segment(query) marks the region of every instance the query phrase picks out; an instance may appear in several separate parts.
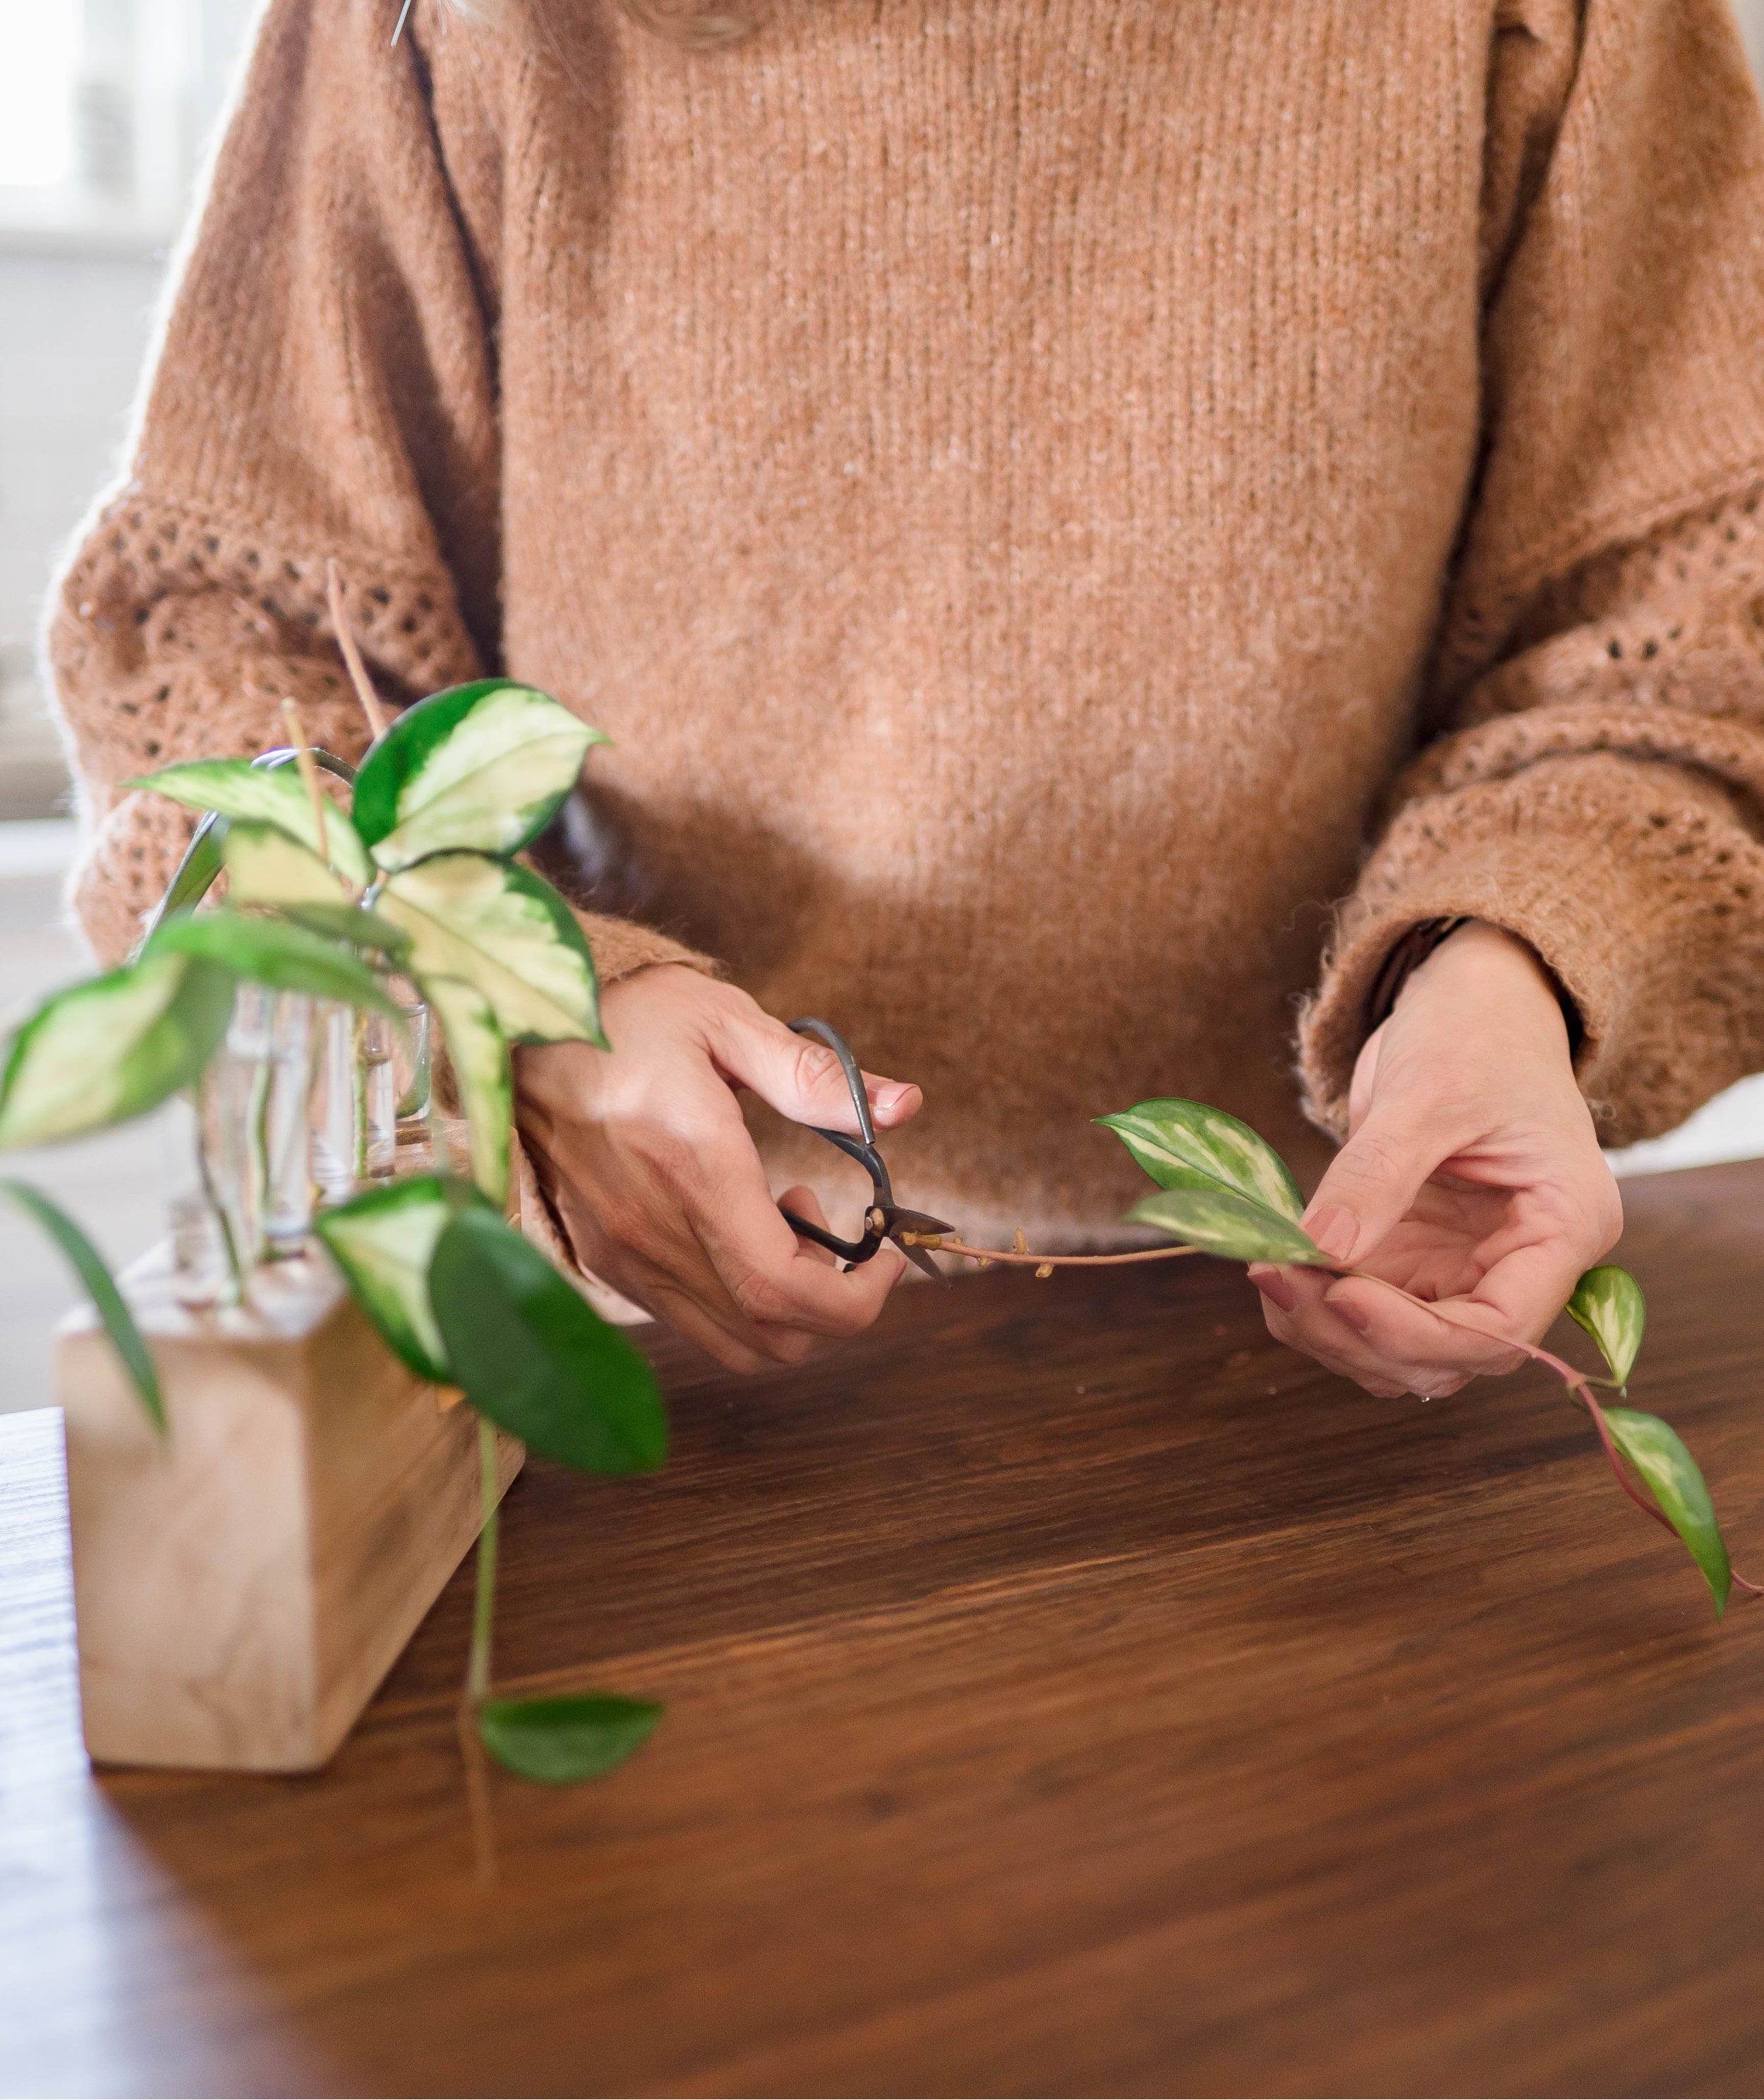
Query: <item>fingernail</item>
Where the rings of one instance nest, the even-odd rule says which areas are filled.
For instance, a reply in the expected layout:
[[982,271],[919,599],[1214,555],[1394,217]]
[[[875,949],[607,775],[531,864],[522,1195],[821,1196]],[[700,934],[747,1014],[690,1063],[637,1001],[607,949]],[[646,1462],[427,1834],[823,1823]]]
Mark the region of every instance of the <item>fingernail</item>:
[[1364,1336],[1368,1333],[1371,1324],[1370,1315],[1351,1298],[1337,1299],[1333,1294],[1326,1294],[1324,1302],[1356,1332]]
[[889,1082],[878,1087],[874,1097],[873,1108],[885,1114],[891,1112],[900,1105],[912,1089],[908,1083]]
[[1306,1221],[1304,1228],[1320,1250],[1334,1260],[1345,1261],[1350,1257],[1359,1234],[1358,1221],[1351,1213],[1337,1207],[1329,1207]]
[[1247,1272],[1249,1278],[1261,1294],[1284,1312],[1291,1312],[1296,1306],[1296,1295],[1277,1268],[1252,1266]]

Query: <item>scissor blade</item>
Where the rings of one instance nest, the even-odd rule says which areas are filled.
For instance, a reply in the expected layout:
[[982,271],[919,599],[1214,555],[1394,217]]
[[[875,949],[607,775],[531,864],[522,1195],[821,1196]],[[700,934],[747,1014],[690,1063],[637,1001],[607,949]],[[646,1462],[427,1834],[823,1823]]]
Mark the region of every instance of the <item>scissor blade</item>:
[[935,1235],[953,1232],[955,1229],[947,1223],[925,1214],[896,1207],[888,1212],[888,1230],[891,1237],[906,1230],[922,1235]]
[[900,1250],[907,1259],[926,1274],[947,1286],[951,1281],[937,1265],[928,1251],[919,1246],[902,1246],[897,1235],[891,1233],[888,1236]]

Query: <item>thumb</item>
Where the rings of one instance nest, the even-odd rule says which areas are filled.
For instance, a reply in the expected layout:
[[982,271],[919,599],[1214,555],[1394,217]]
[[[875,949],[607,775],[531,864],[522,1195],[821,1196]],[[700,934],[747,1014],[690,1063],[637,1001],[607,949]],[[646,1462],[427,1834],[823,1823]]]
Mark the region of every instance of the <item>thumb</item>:
[[1343,1267],[1365,1260],[1411,1208],[1417,1194],[1446,1154],[1418,1121],[1394,1110],[1370,1110],[1330,1165],[1304,1215],[1304,1228],[1321,1250]]
[[[748,1088],[789,1119],[858,1136],[858,1123],[843,1069],[833,1052],[823,1043],[796,1035],[771,1017],[756,1011],[729,1017],[720,1024],[710,1046],[720,1070],[734,1083]],[[917,1086],[866,1073],[862,1075],[875,1124],[880,1128],[895,1128],[916,1114],[923,1099]]]

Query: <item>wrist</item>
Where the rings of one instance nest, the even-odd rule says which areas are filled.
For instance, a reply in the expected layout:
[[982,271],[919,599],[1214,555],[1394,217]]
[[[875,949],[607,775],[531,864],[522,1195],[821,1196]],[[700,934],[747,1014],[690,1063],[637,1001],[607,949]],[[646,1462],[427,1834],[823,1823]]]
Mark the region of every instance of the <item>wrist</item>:
[[1392,1014],[1417,1003],[1452,1009],[1455,1025],[1487,1023],[1498,1029],[1536,1029],[1571,1053],[1578,1043],[1578,1016],[1553,974],[1530,943],[1491,922],[1470,919],[1455,929],[1412,971],[1396,994]]

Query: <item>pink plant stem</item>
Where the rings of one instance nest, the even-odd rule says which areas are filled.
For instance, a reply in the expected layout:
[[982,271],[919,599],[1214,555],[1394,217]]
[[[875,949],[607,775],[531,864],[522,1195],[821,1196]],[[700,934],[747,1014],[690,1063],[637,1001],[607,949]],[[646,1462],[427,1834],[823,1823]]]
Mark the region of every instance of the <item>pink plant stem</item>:
[[[1567,1362],[1540,1347],[1509,1338],[1488,1336],[1485,1329],[1444,1312],[1438,1305],[1420,1299],[1386,1280],[1355,1269],[1334,1273],[1377,1283],[1427,1311],[1448,1326],[1492,1339],[1504,1340],[1530,1358],[1551,1369],[1561,1378],[1572,1398],[1589,1415],[1612,1472],[1621,1489],[1645,1514],[1675,1537],[1675,1529],[1661,1510],[1637,1489],[1623,1466],[1600,1405],[1591,1390],[1588,1378]],[[1752,1595],[1764,1595],[1764,1586],[1752,1582],[1729,1564],[1731,1581]]]
[[1114,1265],[1190,1256],[1201,1251],[1189,1246],[1168,1246],[1105,1255],[1061,1256],[1011,1251],[976,1249],[948,1234],[939,1236],[918,1235],[913,1242],[933,1251],[949,1253],[967,1260],[1033,1268]]

